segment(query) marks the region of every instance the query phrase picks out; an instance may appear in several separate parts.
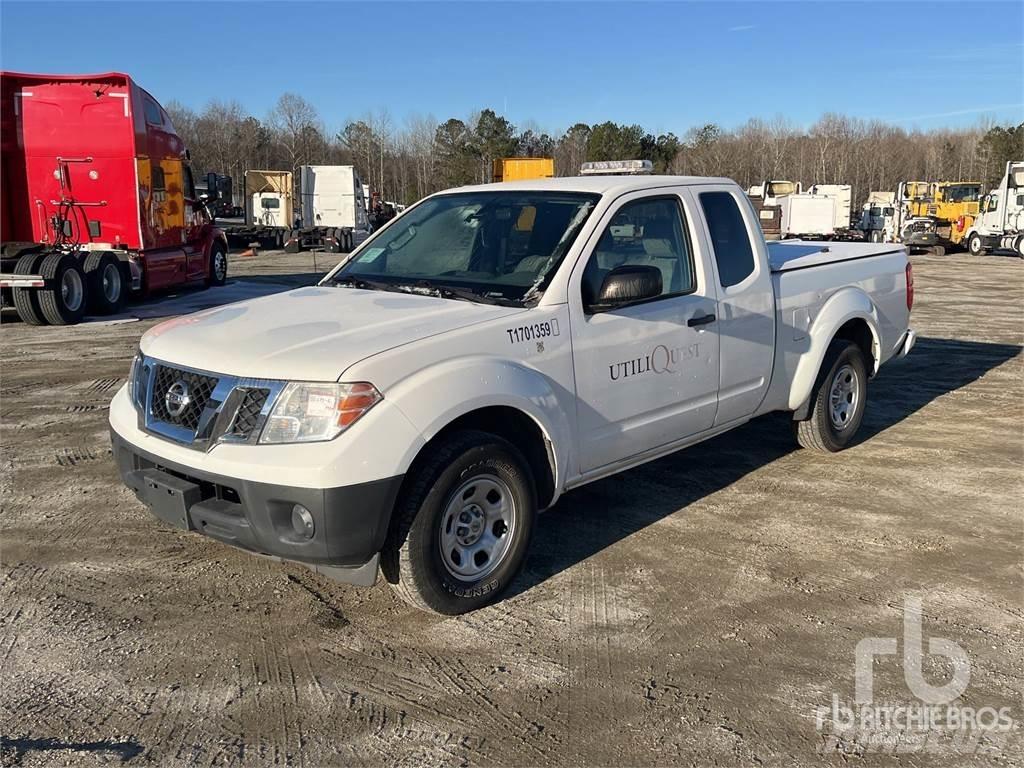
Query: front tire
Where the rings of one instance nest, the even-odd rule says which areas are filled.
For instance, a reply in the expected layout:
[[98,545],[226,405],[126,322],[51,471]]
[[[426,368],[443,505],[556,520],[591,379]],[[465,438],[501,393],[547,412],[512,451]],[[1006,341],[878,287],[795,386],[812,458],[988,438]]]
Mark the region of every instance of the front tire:
[[968,240],[968,250],[971,255],[976,256],[981,256],[984,250],[981,236],[977,233],[973,233]]
[[89,254],[84,263],[84,270],[86,277],[91,310],[98,315],[116,314],[122,310],[126,301],[127,287],[126,270],[118,258],[112,253],[97,252]]
[[206,286],[223,286],[226,282],[228,266],[226,252],[223,246],[219,243],[214,243],[211,247],[209,269],[208,276],[206,282]]
[[812,394],[813,400],[809,418],[803,421],[794,422],[794,430],[797,441],[804,448],[831,453],[841,451],[851,444],[861,424],[866,407],[868,374],[864,354],[857,345],[847,340],[837,339],[832,341],[825,356],[822,367],[826,374],[820,378],[816,388]]
[[382,558],[382,572],[400,598],[422,610],[448,615],[464,614],[494,602],[513,580],[523,564],[531,535],[537,506],[534,481],[525,459],[511,443],[497,436],[477,431],[456,432],[430,452],[429,457],[411,472],[396,510],[396,516]]

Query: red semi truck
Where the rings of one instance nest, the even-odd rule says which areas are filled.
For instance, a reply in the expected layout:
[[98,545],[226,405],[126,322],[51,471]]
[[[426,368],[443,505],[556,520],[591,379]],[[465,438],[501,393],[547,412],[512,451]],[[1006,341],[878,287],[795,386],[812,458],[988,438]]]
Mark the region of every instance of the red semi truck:
[[227,242],[196,193],[188,153],[162,106],[126,74],[48,75],[0,72],[0,120],[2,124],[2,169],[0,292],[5,306],[12,304],[26,324],[75,324],[86,314],[107,314],[119,312],[129,294],[144,294],[189,283],[222,285],[227,277]]

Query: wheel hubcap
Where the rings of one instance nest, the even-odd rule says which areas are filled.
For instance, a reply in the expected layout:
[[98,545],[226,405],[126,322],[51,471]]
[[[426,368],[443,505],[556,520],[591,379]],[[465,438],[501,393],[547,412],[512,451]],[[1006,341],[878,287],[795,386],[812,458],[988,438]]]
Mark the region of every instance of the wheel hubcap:
[[81,307],[84,291],[80,274],[75,269],[68,269],[64,273],[61,279],[61,294],[62,300],[66,308],[72,311],[76,311]]
[[218,250],[215,255],[214,262],[215,273],[218,279],[223,279],[226,272],[226,259],[223,253]]
[[832,424],[837,430],[842,431],[849,426],[856,412],[858,404],[858,374],[851,365],[844,365],[838,370],[833,378],[830,390],[830,417]]
[[511,490],[503,480],[492,474],[482,474],[467,480],[452,494],[442,516],[439,539],[442,561],[450,574],[461,581],[475,581],[488,575],[500,565],[509,551],[515,531],[516,509]]
[[102,287],[105,298],[110,303],[114,303],[119,299],[121,292],[121,274],[116,264],[108,264],[104,269],[102,276]]

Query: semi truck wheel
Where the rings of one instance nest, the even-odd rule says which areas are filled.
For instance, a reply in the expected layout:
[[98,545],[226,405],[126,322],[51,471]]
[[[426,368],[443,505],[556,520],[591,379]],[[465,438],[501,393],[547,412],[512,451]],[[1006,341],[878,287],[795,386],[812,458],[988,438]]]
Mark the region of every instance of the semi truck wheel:
[[93,312],[100,315],[116,314],[123,309],[127,295],[127,282],[124,268],[119,259],[114,254],[107,252],[97,252],[89,254],[84,263],[84,271],[86,278],[90,307]]
[[382,556],[382,571],[396,593],[405,601],[422,610],[449,615],[462,614],[493,602],[508,587],[522,566],[531,535],[536,509],[535,485],[527,464],[518,450],[502,438],[479,431],[462,431],[452,435],[411,472],[396,507],[392,528]]
[[[12,299],[16,310],[22,321],[29,325],[37,326],[46,324],[38,299],[39,289],[23,288],[13,288],[12,293]],[[47,254],[30,253],[20,257],[15,268],[15,274],[39,274],[39,265]]]
[[967,243],[969,254],[976,256],[982,255],[984,250],[982,238],[978,233],[972,233]]
[[206,286],[221,286],[225,284],[227,275],[228,267],[227,255],[223,246],[219,243],[215,243],[211,246],[209,270],[206,282]]
[[66,325],[77,324],[84,316],[88,298],[86,278],[78,259],[70,254],[53,253],[46,256],[40,264],[39,271],[48,284],[46,288],[39,290],[38,299],[41,311],[47,322],[53,325]]
[[842,339],[836,339],[830,344],[822,364],[823,376],[819,375],[816,387],[811,396],[813,400],[809,416],[806,420],[794,422],[794,430],[797,441],[802,447],[825,452],[838,452],[851,444],[861,424],[866,406],[868,373],[863,353],[855,343]]

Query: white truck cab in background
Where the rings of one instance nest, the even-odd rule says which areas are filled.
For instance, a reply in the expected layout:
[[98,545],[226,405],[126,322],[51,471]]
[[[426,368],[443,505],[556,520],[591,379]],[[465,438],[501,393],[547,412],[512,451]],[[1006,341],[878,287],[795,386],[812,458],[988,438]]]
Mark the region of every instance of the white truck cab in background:
[[979,208],[979,213],[966,232],[964,240],[971,254],[978,255],[995,250],[1009,251],[1024,258],[1024,161],[1008,162],[1003,176],[998,186],[982,199]]
[[424,199],[380,229],[318,284],[162,322],[143,336],[126,385],[114,396],[109,415],[113,452],[123,480],[161,520],[260,554],[297,561],[344,581],[372,585],[380,569],[399,595],[417,607],[452,615],[492,602],[511,583],[523,563],[536,515],[573,489],[712,437],[771,411],[788,412],[799,444],[829,454],[853,443],[865,411],[869,379],[890,359],[909,353],[916,335],[908,327],[914,284],[905,249],[900,245],[785,242],[765,244],[752,204],[734,182],[723,178],[599,175],[491,184],[450,190]]

